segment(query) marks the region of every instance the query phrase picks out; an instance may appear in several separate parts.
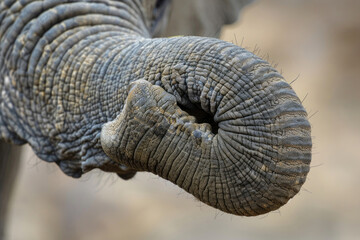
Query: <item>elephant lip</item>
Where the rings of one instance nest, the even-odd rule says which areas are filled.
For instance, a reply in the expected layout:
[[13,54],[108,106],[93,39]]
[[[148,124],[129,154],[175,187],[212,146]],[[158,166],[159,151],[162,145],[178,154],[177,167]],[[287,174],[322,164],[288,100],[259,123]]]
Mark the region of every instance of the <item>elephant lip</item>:
[[79,165],[71,161],[56,161],[55,163],[59,166],[62,171],[67,175],[74,178],[80,178],[84,172],[83,171],[82,167],[77,166]]
[[108,157],[109,156],[104,155],[102,160],[96,159],[91,157],[87,159],[81,163],[81,170],[82,174],[89,172],[92,170],[97,168],[103,171],[108,172],[113,172],[119,174],[121,174],[131,172],[131,169],[127,166],[123,164],[113,160]]

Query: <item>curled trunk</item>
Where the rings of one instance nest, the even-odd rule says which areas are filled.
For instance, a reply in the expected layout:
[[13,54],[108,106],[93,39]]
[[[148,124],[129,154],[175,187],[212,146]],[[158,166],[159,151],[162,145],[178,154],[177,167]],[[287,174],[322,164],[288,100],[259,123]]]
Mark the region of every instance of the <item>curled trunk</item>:
[[[144,65],[144,78],[152,83],[141,80],[132,83],[129,88],[129,93],[122,111],[115,120],[105,125],[102,130],[101,140],[104,151],[114,160],[138,171],[150,171],[176,184],[195,196],[203,202],[227,212],[240,215],[258,215],[277,209],[284,204],[298,192],[307,175],[311,158],[311,146],[310,125],[307,119],[307,114],[293,90],[269,64],[243,49],[223,41],[195,38],[167,39],[165,47],[160,50],[142,54],[150,58],[149,65]],[[156,55],[156,60],[151,57]]]
[[227,212],[242,215],[255,215],[279,208],[298,192],[308,172],[311,155],[310,127],[306,112],[292,89],[269,64],[240,47],[216,39],[189,37],[150,39],[152,33],[146,12],[142,6],[143,1],[55,1],[4,1],[0,3],[0,71],[0,135],[2,139],[16,143],[29,143],[38,157],[50,162],[56,162],[67,175],[78,177],[94,168],[115,172],[125,179],[130,178],[138,171],[150,171],[172,181],[206,203]]

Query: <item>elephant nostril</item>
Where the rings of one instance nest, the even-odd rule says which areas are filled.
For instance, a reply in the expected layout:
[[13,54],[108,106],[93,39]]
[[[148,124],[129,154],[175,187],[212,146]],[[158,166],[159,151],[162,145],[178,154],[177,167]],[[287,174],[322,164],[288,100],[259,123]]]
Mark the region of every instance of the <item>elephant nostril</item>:
[[219,127],[217,122],[214,121],[214,117],[210,114],[206,112],[201,108],[194,106],[189,107],[178,104],[178,105],[182,110],[186,112],[190,115],[196,118],[196,122],[201,124],[202,123],[206,123],[210,124],[212,131],[213,134],[217,134],[218,132]]

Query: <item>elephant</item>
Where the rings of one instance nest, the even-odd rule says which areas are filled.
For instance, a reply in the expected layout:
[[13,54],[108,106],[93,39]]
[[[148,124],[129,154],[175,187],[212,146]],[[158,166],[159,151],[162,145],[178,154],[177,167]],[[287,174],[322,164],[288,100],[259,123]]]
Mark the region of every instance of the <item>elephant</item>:
[[[174,183],[205,203],[227,213],[244,216],[254,216],[278,209],[299,192],[310,169],[312,141],[311,129],[306,110],[290,85],[268,62],[239,46],[217,39],[222,26],[237,21],[239,10],[251,1],[247,0],[198,0],[194,1],[166,0],[38,0],[5,0],[0,2],[0,128],[1,150],[0,212],[5,214],[18,163],[18,157],[8,144],[29,144],[40,159],[57,164],[66,175],[77,178],[96,168],[106,172],[115,173],[125,180],[131,179],[137,172],[151,172]],[[0,219],[0,231],[4,220]]]

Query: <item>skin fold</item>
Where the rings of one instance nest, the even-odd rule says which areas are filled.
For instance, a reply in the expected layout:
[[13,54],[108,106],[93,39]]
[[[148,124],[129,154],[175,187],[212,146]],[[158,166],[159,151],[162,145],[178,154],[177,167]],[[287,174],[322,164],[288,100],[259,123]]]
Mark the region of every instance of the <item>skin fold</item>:
[[[263,214],[279,208],[297,193],[305,181],[311,159],[311,131],[306,112],[299,99],[280,74],[265,61],[240,47],[214,38],[192,37],[151,38],[165,34],[171,8],[171,1],[122,0],[118,1],[99,0],[95,1],[9,1],[0,2],[0,92],[0,135],[2,140],[17,144],[29,143],[39,158],[57,164],[65,174],[77,178],[95,168],[116,173],[124,179],[129,179],[139,171],[149,171],[171,181],[195,196],[203,202],[228,213],[249,216]],[[222,22],[219,26],[237,20],[233,17]]]

